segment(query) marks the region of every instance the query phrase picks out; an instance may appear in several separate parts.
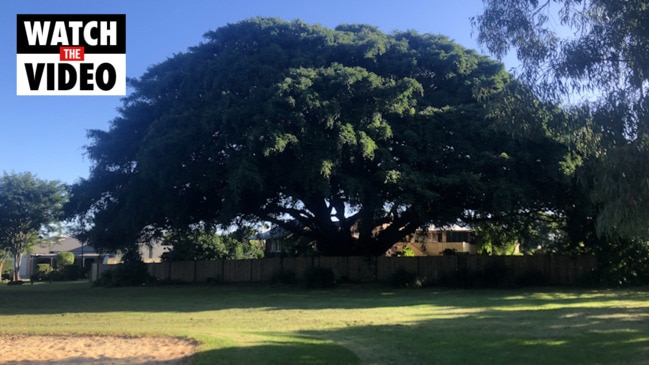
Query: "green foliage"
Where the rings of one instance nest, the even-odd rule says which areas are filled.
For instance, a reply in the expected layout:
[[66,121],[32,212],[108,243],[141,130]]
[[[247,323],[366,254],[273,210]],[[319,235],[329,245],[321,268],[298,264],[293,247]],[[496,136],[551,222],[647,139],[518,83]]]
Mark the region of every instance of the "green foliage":
[[230,234],[224,235],[208,231],[203,231],[197,230],[188,232],[178,231],[171,234],[165,238],[164,243],[172,246],[171,251],[165,252],[162,256],[163,261],[192,261],[226,259],[250,259],[263,257],[263,248],[256,242],[249,240],[252,235],[251,231],[244,229]]
[[73,281],[82,279],[85,275],[84,269],[80,266],[71,264],[62,265],[57,262],[57,268],[53,269],[50,264],[38,264],[36,272],[30,276],[31,282],[47,280],[51,282],[56,281]]
[[[645,1],[592,0],[586,1],[561,0],[542,2],[530,0],[521,1],[511,0],[486,0],[483,13],[472,20],[478,31],[478,40],[491,52],[500,58],[513,49],[522,64],[522,75],[524,79],[539,86],[539,90],[556,95],[596,90],[606,92],[617,90],[625,91],[642,89],[649,75],[646,62],[649,48],[646,18],[649,10]],[[642,97],[628,93],[629,97]]]
[[36,272],[30,277],[31,282],[32,281],[49,280],[50,276],[53,271],[53,270],[50,264],[42,263],[44,264],[37,264]]
[[7,257],[5,262],[3,259],[0,259],[0,263],[2,263],[2,269],[0,273],[1,275],[0,280],[11,280],[11,278],[13,270],[13,260]]
[[140,261],[127,261],[121,264],[115,265],[108,270],[104,271],[98,280],[93,283],[95,286],[108,287],[118,287],[139,286],[152,285],[156,283],[156,279],[149,274],[146,264]]
[[649,243],[637,240],[630,241],[618,239],[619,240],[610,240],[600,244],[594,251],[597,255],[600,275],[600,283],[607,286],[630,286],[647,285],[649,282]]
[[401,252],[400,251],[397,255],[397,257],[414,257],[415,255],[415,253],[412,248],[408,247],[404,247]]
[[[486,0],[484,12],[472,20],[478,31],[478,40],[499,58],[513,50],[521,63],[519,77],[542,98],[573,104],[569,112],[580,117],[556,127],[563,129],[572,151],[565,164],[574,180],[566,189],[565,199],[566,235],[572,246],[569,250],[595,252],[603,256],[602,266],[611,277],[607,280],[621,284],[647,282],[642,266],[649,258],[641,242],[649,241],[649,230],[646,223],[649,219],[649,164],[649,121],[647,89],[649,82],[649,7],[646,1],[593,0],[581,1],[566,0],[548,1]],[[555,246],[566,250],[566,243]]]
[[[586,118],[587,122],[578,124],[571,134],[574,154],[569,165],[576,169],[580,187],[591,200],[587,205],[593,209],[581,212],[595,220],[597,233],[613,240],[648,240],[649,234],[645,223],[649,217],[649,188],[649,167],[646,162],[649,125],[647,98],[649,39],[648,25],[649,8],[646,1],[590,0],[586,1],[560,0],[548,2],[507,0],[486,0],[484,13],[472,20],[478,31],[478,40],[499,58],[514,49],[521,64],[520,77],[541,96],[553,100],[559,99],[581,105],[571,110]],[[581,166],[588,171],[579,171]]]
[[37,274],[40,276],[44,276],[48,274],[53,270],[50,264],[45,263],[43,264],[37,264]]
[[621,240],[649,240],[649,228],[646,223],[649,216],[647,208],[649,204],[649,135],[640,140],[639,139],[630,144],[616,148],[601,159],[596,167],[592,197],[601,208],[597,217],[597,229],[599,234],[613,241]]
[[30,173],[14,174],[4,173],[0,179],[0,250],[8,253],[13,257],[14,269],[14,282],[19,280],[19,271],[20,257],[39,241],[39,234],[45,234],[54,228],[51,226],[61,218],[63,204],[67,197],[65,187],[57,181],[48,182],[37,178]]
[[565,231],[566,227],[566,220],[564,216],[555,212],[544,213],[524,212],[524,213],[509,217],[504,217],[499,220],[478,223],[473,226],[475,234],[478,253],[492,255],[504,255],[546,253],[569,253],[571,245]]
[[74,264],[74,260],[75,258],[73,252],[62,251],[57,253],[56,258],[56,267],[59,268],[63,268],[66,266]]
[[72,264],[61,267],[52,273],[53,277],[52,280],[57,281],[57,280],[62,281],[73,281],[83,279],[85,275],[84,269],[79,265],[75,265]]
[[[554,114],[504,72],[502,65],[437,35],[400,32],[386,34],[369,25],[344,25],[332,30],[298,21],[257,18],[232,24],[207,33],[203,43],[149,68],[145,74],[130,83],[133,89],[107,131],[90,130],[87,153],[94,166],[90,178],[73,185],[66,213],[79,221],[79,237],[95,247],[116,250],[135,243],[149,232],[185,231],[197,225],[226,227],[237,221],[269,221],[315,243],[319,255],[381,255],[395,243],[426,223],[451,224],[471,212],[482,217],[499,216],[524,210],[551,209],[566,150],[546,129]],[[217,256],[223,253],[210,253],[216,242],[194,239],[200,252],[187,252],[187,257]],[[512,134],[510,125],[525,125],[526,134]]]

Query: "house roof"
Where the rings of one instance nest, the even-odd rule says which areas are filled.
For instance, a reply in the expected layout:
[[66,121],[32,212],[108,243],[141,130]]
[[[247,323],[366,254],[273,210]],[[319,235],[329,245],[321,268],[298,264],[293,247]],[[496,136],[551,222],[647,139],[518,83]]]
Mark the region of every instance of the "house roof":
[[[81,242],[73,237],[63,236],[56,243],[52,245],[42,246],[35,246],[32,254],[36,255],[40,255],[51,254],[63,251],[70,251],[81,247]],[[88,246],[84,246],[84,253],[91,248]]]
[[284,238],[290,235],[292,233],[279,226],[275,226],[268,231],[261,233],[257,234],[249,238],[252,240],[268,240],[275,239]]
[[[264,232],[254,235],[249,238],[251,240],[265,240],[280,239],[285,238],[292,235],[294,233],[283,227],[275,224],[272,228]],[[305,230],[306,228],[298,221],[293,219],[289,221],[284,222],[287,226],[291,226],[299,230]]]
[[67,251],[74,253],[76,255],[80,255],[83,253],[84,255],[93,254],[98,254],[92,246],[84,245],[75,248]]

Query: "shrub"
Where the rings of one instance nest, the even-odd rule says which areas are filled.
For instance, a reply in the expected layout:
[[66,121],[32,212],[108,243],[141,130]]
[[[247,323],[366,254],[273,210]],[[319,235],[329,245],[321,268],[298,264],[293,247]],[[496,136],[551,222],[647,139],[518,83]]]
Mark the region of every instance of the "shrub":
[[598,265],[601,283],[606,286],[636,286],[649,284],[649,243],[644,241],[638,240],[612,239],[601,243],[595,248],[595,252],[598,258]]
[[456,255],[457,253],[456,249],[448,248],[447,248],[440,252],[442,256],[449,256]]
[[415,257],[415,253],[413,249],[409,247],[404,247],[402,251],[397,254],[398,257]]
[[44,263],[42,264],[37,264],[36,268],[36,272],[35,272],[30,276],[30,280],[31,282],[44,280],[50,280],[51,276],[49,275],[51,275],[53,271],[50,264]]
[[115,267],[102,273],[99,279],[95,283],[96,286],[111,287],[135,286],[150,285],[156,282],[156,278],[149,274],[146,266],[147,265],[140,261],[130,261],[115,266]]
[[392,274],[390,278],[390,282],[394,287],[401,288],[408,288],[419,287],[423,286],[423,280],[416,274],[410,272],[404,269],[399,269]]
[[7,259],[2,269],[1,275],[2,280],[11,280],[12,276],[13,268],[13,261],[9,259]]
[[52,268],[50,264],[45,263],[43,264],[37,264],[37,270],[36,274],[41,278],[44,278],[52,272]]
[[336,282],[334,272],[329,268],[316,267],[308,269],[305,273],[305,286],[310,289],[314,289],[331,288],[336,286]]
[[61,272],[62,280],[68,280],[70,281],[82,279],[84,276],[84,271],[82,267],[78,265],[67,265],[59,269],[60,274]]
[[56,265],[57,269],[61,269],[65,267],[65,266],[72,265],[74,262],[74,255],[72,252],[62,251],[63,252],[58,252],[56,258]]

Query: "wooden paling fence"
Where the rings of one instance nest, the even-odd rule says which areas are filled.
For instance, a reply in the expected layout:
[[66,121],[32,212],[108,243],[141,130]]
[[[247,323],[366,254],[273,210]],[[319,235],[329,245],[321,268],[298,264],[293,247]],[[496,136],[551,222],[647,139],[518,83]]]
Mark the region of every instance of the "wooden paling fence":
[[[334,273],[336,280],[361,283],[387,282],[398,272],[406,272],[414,274],[429,284],[445,284],[453,281],[497,277],[506,277],[516,281],[534,280],[535,284],[552,285],[574,285],[586,282],[595,275],[597,268],[596,256],[551,256],[547,255],[525,256],[452,255],[448,256],[412,257],[282,257],[247,260],[224,260],[181,262],[168,262],[147,264],[149,273],[162,281],[193,283],[220,282],[225,283],[249,283],[270,282],[281,273],[293,273],[298,280],[309,270],[315,268],[328,268]],[[110,270],[115,265],[93,264],[92,281],[97,280],[105,270]]]

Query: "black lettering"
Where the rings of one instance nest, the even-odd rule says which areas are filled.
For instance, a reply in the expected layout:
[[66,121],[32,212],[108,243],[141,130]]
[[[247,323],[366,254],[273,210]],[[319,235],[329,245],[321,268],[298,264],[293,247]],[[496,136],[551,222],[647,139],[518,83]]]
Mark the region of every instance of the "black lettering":
[[77,79],[76,69],[73,65],[66,63],[60,63],[58,69],[58,90],[70,90],[76,85]]
[[42,77],[45,67],[45,63],[40,63],[36,64],[36,69],[34,72],[33,64],[29,63],[25,63],[25,67],[30,90],[38,90]]
[[[96,74],[96,78],[95,82],[100,89],[104,91],[108,91],[112,89],[115,85],[116,81],[116,71],[114,67],[109,63],[102,63],[97,67]],[[105,78],[104,73],[107,72],[108,76],[107,81]]]
[[60,46],[80,46],[85,47],[85,54],[126,54],[126,14],[17,14],[16,24],[17,28],[16,49],[18,54],[58,54]]
[[89,82],[93,77],[92,71],[94,64],[90,63],[82,63],[80,66],[80,90],[93,90],[94,88],[93,84]]
[[47,66],[47,90],[55,90],[55,79],[54,74],[55,76],[54,68],[55,64],[53,63],[48,63]]

